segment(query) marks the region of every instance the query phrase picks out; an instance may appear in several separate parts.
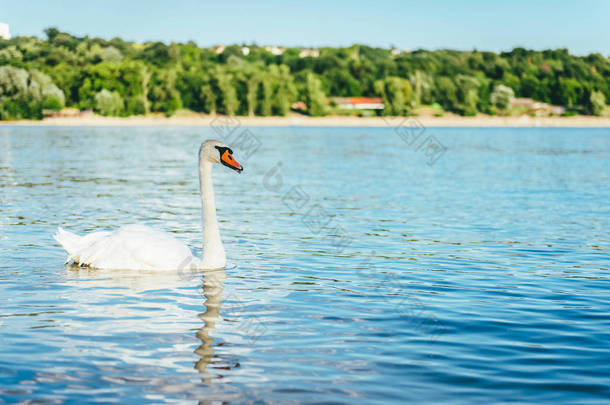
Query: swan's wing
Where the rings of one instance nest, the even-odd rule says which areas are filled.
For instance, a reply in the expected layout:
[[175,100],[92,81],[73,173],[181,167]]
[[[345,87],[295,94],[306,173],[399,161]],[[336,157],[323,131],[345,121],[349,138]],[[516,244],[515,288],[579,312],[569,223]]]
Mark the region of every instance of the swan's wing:
[[188,268],[195,263],[192,253],[188,246],[182,241],[178,239],[172,234],[141,225],[132,225],[121,228],[117,232],[117,237],[131,253],[133,259],[139,263],[145,263],[156,269],[162,269],[175,270]]
[[75,254],[71,254],[71,258],[77,263],[97,268],[110,269],[172,270],[188,269],[197,265],[197,261],[193,256],[187,245],[170,234],[142,225],[132,225],[121,228],[114,233],[100,232],[88,235],[82,238],[81,248]]
[[81,253],[99,241],[113,234],[110,232],[95,232],[84,236],[80,236],[59,227],[57,233],[53,236],[64,248],[68,254],[66,261],[66,263],[71,261],[80,262],[80,257]]

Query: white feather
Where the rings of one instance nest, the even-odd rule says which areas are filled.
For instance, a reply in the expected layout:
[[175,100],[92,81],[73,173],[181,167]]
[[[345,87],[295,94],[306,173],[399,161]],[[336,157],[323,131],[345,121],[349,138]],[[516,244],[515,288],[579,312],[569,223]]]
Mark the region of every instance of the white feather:
[[130,225],[122,227],[114,232],[95,232],[82,237],[68,231],[59,228],[55,238],[64,248],[68,253],[67,262],[73,261],[83,266],[107,269],[156,270],[172,270],[198,268],[199,260],[193,256],[187,245],[170,234],[142,225]]

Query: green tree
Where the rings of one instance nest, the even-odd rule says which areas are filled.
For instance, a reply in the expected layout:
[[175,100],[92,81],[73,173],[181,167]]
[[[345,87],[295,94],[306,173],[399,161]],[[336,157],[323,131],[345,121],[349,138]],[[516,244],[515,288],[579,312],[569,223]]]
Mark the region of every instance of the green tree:
[[464,115],[471,116],[476,115],[477,111],[477,104],[479,100],[478,91],[480,84],[475,77],[460,74],[456,76],[456,81],[458,92],[458,98],[460,102],[459,108],[459,112]]
[[512,88],[515,93],[519,94],[521,85],[521,82],[518,76],[514,74],[509,72],[505,72],[502,79],[503,84],[511,88]]
[[152,77],[152,74],[145,64],[140,61],[129,60],[121,63],[118,68],[119,78],[120,82],[124,85],[125,96],[125,112],[127,115],[138,114],[147,114],[150,110],[150,105],[148,96],[149,92],[149,84]]
[[326,96],[322,90],[321,85],[321,81],[312,73],[307,73],[305,99],[305,103],[307,106],[308,112],[310,116],[323,116],[327,114],[327,101]]
[[433,80],[430,75],[425,73],[420,70],[416,70],[410,77],[410,82],[413,89],[413,101],[415,106],[418,106],[422,104],[430,104],[434,101],[432,97],[433,84]]
[[259,103],[260,106],[259,111],[260,116],[270,116],[272,113],[273,81],[272,83],[273,79],[269,74],[265,74],[261,81]]
[[24,69],[17,68],[12,66],[8,66],[0,66],[0,97],[5,98],[18,98],[23,97],[26,95],[28,87],[28,72]]
[[13,119],[30,118],[33,114],[32,109],[35,103],[28,100],[28,71],[10,66],[0,66],[0,119],[6,120]]
[[540,82],[536,76],[529,74],[524,76],[521,80],[520,95],[523,97],[528,97],[536,99],[540,99],[540,93],[539,89],[540,85]]
[[201,87],[201,97],[203,101],[204,107],[204,111],[210,114],[215,115],[216,113],[217,93],[215,92],[210,84],[206,84]]
[[23,53],[15,46],[9,46],[3,49],[0,49],[0,64],[4,65],[9,64],[18,64],[22,61],[23,57]]
[[247,85],[247,96],[248,114],[250,117],[254,116],[256,109],[257,105],[259,88],[260,84],[260,77],[254,73],[248,80]]
[[45,29],[44,30],[44,31],[47,36],[47,41],[51,43],[51,42],[55,41],[54,40],[60,32],[56,27],[50,27]]
[[235,115],[239,109],[240,104],[237,95],[236,89],[233,83],[231,75],[225,72],[217,71],[216,76],[219,92],[220,90],[220,100],[222,109],[221,112],[227,115]]
[[[273,102],[274,108],[274,113],[281,116],[285,116],[290,111],[290,107],[293,101],[296,97],[296,88],[294,84],[292,75],[290,73],[288,66],[284,65],[280,65],[277,69],[272,69],[272,73],[276,74],[276,82],[277,84]],[[274,66],[270,67],[274,68]]]
[[123,60],[123,56],[121,52],[116,48],[112,46],[102,48],[100,52],[100,57],[102,61],[109,62],[119,62]]
[[95,95],[96,110],[101,114],[105,116],[118,116],[122,112],[123,108],[123,100],[118,92],[115,91],[111,92],[106,89],[103,89]]
[[494,89],[491,95],[491,103],[496,107],[501,110],[506,110],[514,98],[514,93],[513,89],[505,85],[499,84]]
[[40,118],[42,109],[47,109],[58,110],[64,107],[65,103],[65,97],[63,91],[57,87],[49,76],[37,70],[32,70],[29,74],[26,70],[8,66],[1,66],[0,71],[0,119]]
[[603,114],[606,106],[606,102],[605,97],[603,93],[599,91],[592,91],[590,95],[590,113],[594,115],[598,115],[598,116]]
[[407,111],[407,103],[411,101],[413,92],[409,81],[399,77],[390,76],[384,80],[380,80],[375,83],[376,92],[384,99],[384,115],[395,116],[404,115]]
[[455,110],[458,104],[457,92],[457,88],[452,79],[445,76],[441,76],[436,80],[435,93],[435,98],[438,103],[446,110],[450,111]]
[[584,90],[581,84],[577,80],[570,78],[561,78],[559,81],[559,93],[555,100],[557,104],[563,105],[569,108],[573,108],[580,104],[582,100],[583,96]]
[[178,109],[182,108],[182,102],[180,93],[176,87],[177,75],[177,71],[172,68],[170,69],[165,69],[157,70],[153,76],[154,84],[151,93],[149,96],[152,102],[152,110],[162,112],[169,116],[173,115]]

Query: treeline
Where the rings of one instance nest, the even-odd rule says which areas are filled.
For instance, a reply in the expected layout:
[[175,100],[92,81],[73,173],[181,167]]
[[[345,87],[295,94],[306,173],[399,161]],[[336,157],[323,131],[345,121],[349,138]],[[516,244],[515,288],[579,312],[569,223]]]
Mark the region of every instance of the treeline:
[[324,115],[333,111],[326,98],[358,96],[383,97],[386,115],[403,115],[422,105],[437,104],[445,110],[469,116],[480,112],[495,114],[506,110],[512,97],[528,97],[551,104],[565,106],[569,113],[601,114],[610,95],[610,59],[601,55],[573,56],[566,49],[535,51],[519,48],[503,53],[446,50],[432,51],[420,50],[399,53],[357,44],[347,48],[321,48],[317,57],[300,55],[301,49],[287,48],[280,55],[258,46],[228,46],[219,54],[214,48],[200,48],[194,43],[133,43],[119,39],[81,38],[50,28],[45,31],[47,38],[21,37],[0,41],[0,119],[41,118],[44,110],[58,110],[66,106],[94,110],[104,115],[124,116],[161,112],[170,115],[183,108],[208,113],[269,116],[287,114],[295,101],[304,101],[309,115]]

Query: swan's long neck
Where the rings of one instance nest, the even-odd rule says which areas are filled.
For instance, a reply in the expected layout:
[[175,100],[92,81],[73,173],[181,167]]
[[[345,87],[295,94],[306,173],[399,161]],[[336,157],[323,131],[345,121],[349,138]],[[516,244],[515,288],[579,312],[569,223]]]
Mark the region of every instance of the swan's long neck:
[[212,178],[212,163],[206,160],[201,160],[199,166],[201,194],[203,213],[203,251],[202,268],[207,269],[215,269],[225,267],[226,261],[226,256],[221,239],[217,220]]

